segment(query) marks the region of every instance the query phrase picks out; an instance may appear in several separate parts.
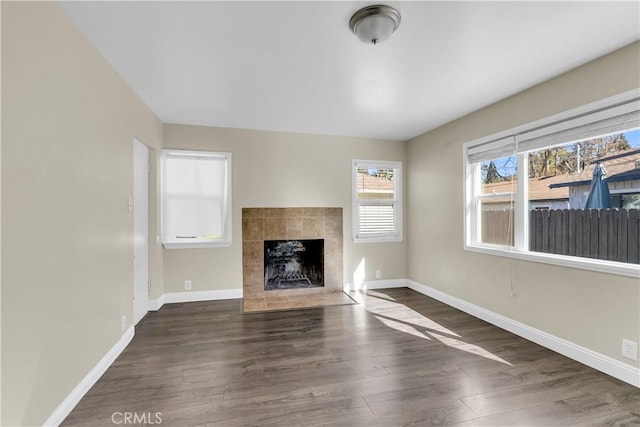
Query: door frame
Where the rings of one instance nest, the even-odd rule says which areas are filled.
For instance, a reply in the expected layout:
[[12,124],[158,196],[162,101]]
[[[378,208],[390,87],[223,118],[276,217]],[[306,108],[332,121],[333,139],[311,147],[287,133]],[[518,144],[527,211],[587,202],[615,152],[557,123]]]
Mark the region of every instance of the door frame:
[[134,326],[149,312],[149,250],[150,246],[149,237],[149,157],[150,151],[148,147],[136,138],[132,141],[133,161],[133,201],[132,205],[133,229],[133,322]]

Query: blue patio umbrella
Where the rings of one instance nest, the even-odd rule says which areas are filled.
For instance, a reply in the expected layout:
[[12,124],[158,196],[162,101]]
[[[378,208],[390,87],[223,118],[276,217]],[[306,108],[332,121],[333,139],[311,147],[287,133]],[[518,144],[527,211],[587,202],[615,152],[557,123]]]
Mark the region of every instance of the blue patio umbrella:
[[597,163],[593,172],[590,190],[585,205],[585,209],[604,209],[611,208],[610,195],[609,189],[605,177],[607,173],[604,167],[601,163]]

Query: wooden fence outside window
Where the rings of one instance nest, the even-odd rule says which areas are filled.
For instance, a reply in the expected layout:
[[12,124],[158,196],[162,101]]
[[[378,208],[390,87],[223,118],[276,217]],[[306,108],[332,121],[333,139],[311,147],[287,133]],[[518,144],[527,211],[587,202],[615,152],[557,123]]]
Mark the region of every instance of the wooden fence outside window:
[[[640,264],[640,209],[564,209],[562,210],[531,210],[529,220],[529,251],[566,255],[636,264]],[[508,210],[482,211],[482,242],[513,245],[513,210]]]

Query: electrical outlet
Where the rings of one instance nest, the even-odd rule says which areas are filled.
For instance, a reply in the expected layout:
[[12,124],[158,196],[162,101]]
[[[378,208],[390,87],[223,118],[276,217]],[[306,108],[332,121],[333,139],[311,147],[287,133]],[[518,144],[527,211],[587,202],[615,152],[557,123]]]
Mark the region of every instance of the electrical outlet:
[[380,279],[382,274],[381,275],[381,270],[376,270],[375,273],[375,277],[376,279]]
[[184,282],[184,286],[185,290],[191,290],[192,288],[192,284],[191,280],[185,280]]
[[626,339],[622,339],[622,356],[629,359],[636,361],[638,360],[638,344],[635,342]]
[[123,315],[121,319],[121,332],[124,332],[127,328],[127,316],[125,315]]

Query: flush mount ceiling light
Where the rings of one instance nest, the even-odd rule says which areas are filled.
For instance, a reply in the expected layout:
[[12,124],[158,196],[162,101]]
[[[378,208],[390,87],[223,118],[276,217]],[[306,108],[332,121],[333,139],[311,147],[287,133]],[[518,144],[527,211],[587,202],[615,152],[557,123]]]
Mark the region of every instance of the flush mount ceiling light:
[[387,39],[396,30],[400,23],[401,17],[398,11],[389,6],[383,5],[374,5],[365,7],[357,11],[351,18],[349,24],[351,31],[361,40],[366,43],[376,44]]

